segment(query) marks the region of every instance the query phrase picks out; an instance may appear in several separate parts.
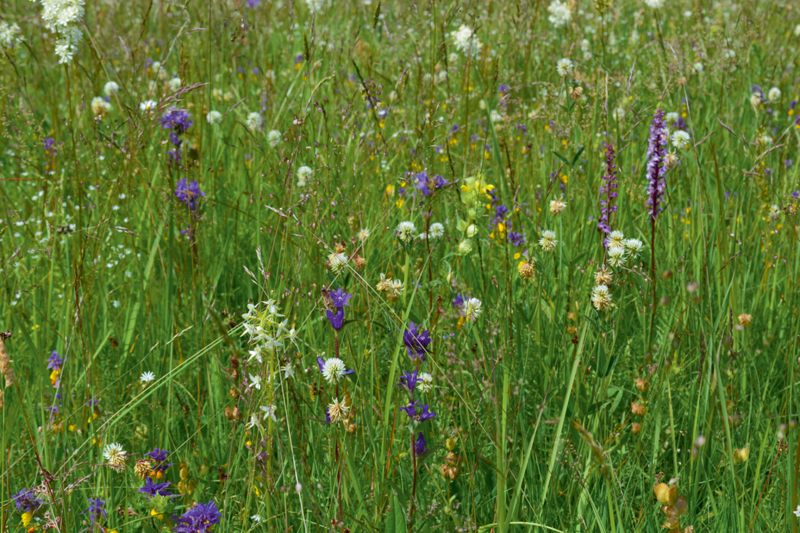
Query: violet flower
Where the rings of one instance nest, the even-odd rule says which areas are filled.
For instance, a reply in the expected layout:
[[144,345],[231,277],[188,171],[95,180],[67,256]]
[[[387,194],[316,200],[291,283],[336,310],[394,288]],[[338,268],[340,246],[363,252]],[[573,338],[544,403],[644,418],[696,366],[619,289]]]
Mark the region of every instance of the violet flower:
[[654,223],[658,215],[664,209],[661,205],[665,191],[664,173],[666,169],[664,162],[667,152],[667,136],[663,110],[659,108],[655,114],[651,127],[648,151],[647,176],[648,180],[648,186],[647,190],[649,211],[651,219]]
[[172,529],[176,533],[204,533],[210,530],[213,525],[219,523],[222,515],[217,509],[213,500],[206,504],[198,503],[193,507],[185,512],[181,517],[173,516],[173,520],[177,525]]
[[428,453],[428,449],[422,432],[420,432],[418,438],[415,443],[415,455],[419,457]]
[[409,356],[413,360],[418,358],[422,361],[426,360],[425,353],[431,351],[427,348],[432,341],[429,335],[429,330],[419,331],[419,326],[411,321],[408,328],[403,332],[403,341]]
[[148,456],[156,465],[154,469],[157,471],[164,472],[168,467],[173,465],[173,463],[166,463],[168,454],[172,452],[156,448],[150,452],[146,453],[145,456]]
[[412,421],[419,422],[423,422],[435,417],[437,413],[429,411],[428,405],[427,403],[423,405],[419,414],[417,412],[419,406],[420,400],[415,400],[406,407],[404,408],[400,408],[400,410],[405,411],[408,416]]
[[402,387],[406,389],[409,393],[415,389],[418,379],[418,372],[416,369],[411,373],[403,371],[403,375],[400,379],[400,381],[397,385]]
[[172,497],[176,495],[169,492],[167,489],[171,483],[170,482],[158,483],[154,483],[150,477],[145,479],[146,483],[145,486],[137,490],[137,492],[145,494],[150,499],[156,496]]
[[191,211],[194,211],[197,207],[197,203],[200,197],[204,197],[205,193],[201,190],[197,181],[195,180],[187,184],[187,178],[183,178],[176,184],[175,194],[179,201],[188,205]]
[[328,294],[332,301],[335,311],[330,310],[326,310],[326,315],[334,330],[341,330],[344,324],[344,307],[349,305],[349,301],[352,295],[347,293],[341,287],[334,291],[333,291]]
[[177,108],[169,109],[159,120],[164,129],[174,129],[174,132],[178,134],[182,134],[186,132],[193,123],[191,119],[191,114],[185,110]]
[[55,142],[53,138],[48,137],[44,139],[44,149],[47,155],[50,155],[54,157],[58,154],[55,148]]
[[32,489],[24,488],[17,493],[11,496],[14,502],[18,511],[33,513],[41,507],[45,503],[38,498],[36,498]]
[[441,175],[437,175],[429,177],[426,170],[423,170],[416,175],[415,178],[417,182],[416,188],[420,190],[424,196],[431,196],[435,190],[450,184]]
[[[601,197],[600,202],[601,206],[598,227],[599,230],[608,236],[612,231],[610,225],[611,214],[616,212],[618,207],[613,203],[618,194],[616,191],[618,185],[616,181],[617,175],[616,165],[614,164],[615,154],[613,145],[609,143],[606,153],[606,169],[602,178],[604,182],[599,191]],[[608,247],[608,240],[606,236],[603,242],[604,247]]]
[[86,500],[90,503],[89,507],[82,514],[89,513],[93,525],[97,519],[101,518],[106,518],[107,516],[106,512],[103,508],[105,501],[98,499],[90,499]]
[[47,368],[53,370],[58,370],[60,371],[63,365],[63,360],[58,354],[55,349],[51,354],[51,355],[48,359],[48,364]]

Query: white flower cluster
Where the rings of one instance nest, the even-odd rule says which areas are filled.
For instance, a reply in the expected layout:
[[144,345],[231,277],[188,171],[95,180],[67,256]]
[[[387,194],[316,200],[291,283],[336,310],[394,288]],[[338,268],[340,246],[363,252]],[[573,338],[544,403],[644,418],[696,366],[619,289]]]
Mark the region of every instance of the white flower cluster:
[[245,319],[243,335],[249,336],[249,344],[252,348],[249,352],[249,360],[256,359],[259,363],[263,362],[264,358],[274,354],[277,349],[284,347],[284,342],[289,341],[296,344],[297,339],[295,329],[287,328],[288,320],[279,320],[284,316],[279,313],[278,303],[273,300],[269,300],[256,305],[248,304],[248,311],[241,316]]
[[0,50],[12,51],[21,40],[22,39],[18,35],[21,31],[19,27],[16,23],[10,24],[0,20]]
[[548,20],[557,28],[565,26],[571,21],[572,13],[567,3],[559,0],[553,0],[550,4],[548,8],[549,13]]
[[461,25],[459,29],[453,34],[453,39],[455,47],[461,52],[469,56],[474,54],[477,55],[480,51],[482,47],[482,43],[478,39],[472,29],[465,25]]
[[619,267],[625,264],[627,257],[634,259],[638,257],[643,248],[643,243],[637,239],[625,239],[622,231],[614,231],[609,235],[608,242],[608,263],[615,267]]
[[79,44],[83,38],[79,25],[84,13],[84,0],[40,0],[43,10],[41,16],[45,26],[48,30],[58,35],[55,48],[55,52],[59,59],[59,63],[65,64],[71,62]]

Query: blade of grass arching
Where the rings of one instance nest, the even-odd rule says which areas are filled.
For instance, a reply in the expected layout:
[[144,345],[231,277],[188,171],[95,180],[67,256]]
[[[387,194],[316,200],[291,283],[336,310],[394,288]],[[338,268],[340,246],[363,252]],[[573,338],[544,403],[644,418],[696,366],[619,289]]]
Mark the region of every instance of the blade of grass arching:
[[[550,455],[546,476],[541,488],[542,497],[541,506],[544,507],[548,494],[548,488],[552,474],[557,455],[560,436],[563,430],[564,422],[569,404],[571,392],[577,371],[581,360],[581,356],[586,339],[589,324],[583,323],[579,342],[576,348],[572,369],[566,386],[564,399],[558,424],[553,441],[553,446]],[[589,312],[587,307],[585,313]]]

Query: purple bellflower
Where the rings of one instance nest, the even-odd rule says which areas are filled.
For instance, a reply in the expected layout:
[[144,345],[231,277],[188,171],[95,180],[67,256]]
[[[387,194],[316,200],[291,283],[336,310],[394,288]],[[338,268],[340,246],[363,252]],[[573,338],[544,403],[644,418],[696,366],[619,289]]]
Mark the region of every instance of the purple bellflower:
[[188,205],[191,211],[194,211],[197,207],[197,203],[200,197],[205,196],[205,193],[201,190],[197,181],[193,180],[189,184],[184,176],[176,185],[175,194],[179,201]]
[[429,335],[429,331],[425,330],[420,333],[419,328],[413,321],[409,323],[409,328],[404,331],[403,336],[403,341],[409,356],[413,360],[418,358],[422,361],[426,360],[425,354],[430,351],[428,347],[432,341]]

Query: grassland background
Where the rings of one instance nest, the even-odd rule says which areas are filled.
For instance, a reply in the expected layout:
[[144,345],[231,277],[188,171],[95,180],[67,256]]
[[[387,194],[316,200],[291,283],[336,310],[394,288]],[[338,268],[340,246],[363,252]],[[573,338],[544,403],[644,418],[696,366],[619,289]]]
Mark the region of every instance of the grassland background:
[[[13,332],[6,343],[17,377],[1,412],[0,525],[10,531],[25,530],[10,495],[48,480],[54,497],[29,526],[42,526],[44,510],[61,517],[64,532],[87,529],[86,498],[101,498],[109,516],[98,525],[121,533],[166,529],[140,493],[132,462],[156,446],[172,451],[166,478],[187,488],[171,504],[177,514],[194,502],[215,500],[224,518],[214,531],[406,531],[413,497],[415,531],[546,531],[658,532],[664,519],[652,487],[674,478],[689,507],[680,524],[702,532],[796,531],[798,434],[791,421],[798,416],[798,202],[799,134],[789,105],[798,95],[799,8],[791,2],[669,2],[658,12],[637,1],[576,2],[569,26],[553,28],[544,2],[335,2],[314,17],[305,2],[262,2],[253,9],[241,2],[86,2],[84,41],[71,65],[58,64],[36,3],[12,0],[0,5],[0,20],[19,24],[23,41],[0,60],[0,273],[0,329]],[[240,325],[246,305],[273,297],[298,333],[298,345],[276,355],[273,370],[291,361],[296,375],[276,382],[277,421],[247,430],[248,415],[266,402],[270,387],[244,394],[243,374],[267,370],[248,362]],[[613,227],[646,243],[640,259],[615,273],[615,310],[598,314],[589,303],[596,267],[604,260],[598,198],[607,142],[618,148],[619,209]],[[645,203],[647,136],[657,107],[683,116],[693,141],[667,176],[666,209],[656,223],[655,250],[658,301],[651,329],[650,222]],[[397,334],[410,319],[431,330],[433,352],[424,367],[437,384],[426,400],[439,416],[424,429],[430,453],[418,460],[416,486],[397,378],[411,366]],[[468,219],[459,186],[480,171],[494,187],[538,259],[534,281],[519,278],[517,249],[489,221],[493,211],[480,208],[473,252],[458,256],[459,221]],[[340,338],[341,357],[355,372],[345,383],[357,426],[353,433],[320,422],[334,393],[320,376],[315,357],[334,354],[334,336],[323,311],[322,287],[338,283],[354,294]],[[183,167],[170,163],[168,133],[155,119],[172,104],[192,113]],[[406,219],[424,231],[427,212],[447,229],[442,240],[402,247],[393,230]],[[399,195],[422,168],[457,184],[429,198]],[[363,269],[334,276],[324,262],[341,240],[367,261]],[[460,324],[450,302],[460,292],[480,298],[484,311],[475,323]],[[454,49],[452,35],[462,23],[474,29],[484,48],[472,58]],[[193,213],[173,194],[179,179],[197,180],[205,195]],[[103,446],[118,441],[132,458],[122,474],[103,464]],[[374,289],[382,273],[405,281],[406,294],[392,303]],[[102,120],[90,108],[110,79],[121,86]],[[46,364],[53,349],[65,358],[58,401]],[[779,101],[751,106],[752,85],[782,90]],[[454,482],[440,475],[450,437],[460,470]],[[185,89],[172,93],[146,60],[158,61]],[[548,255],[535,244],[545,229],[556,231],[559,246]],[[154,79],[159,112],[139,111]],[[576,69],[566,81],[555,70],[561,57],[571,57]],[[563,193],[567,208],[559,217],[549,213],[549,202]],[[303,188],[295,175],[302,164],[314,170]],[[261,113],[264,126],[248,130],[247,115]],[[646,396],[633,387],[636,377],[650,377]],[[205,121],[211,109],[225,115],[219,126]],[[648,407],[644,418],[630,413],[634,400]],[[138,377],[147,370],[158,378],[144,388]],[[274,148],[266,138],[271,128],[283,134]],[[575,100],[567,90],[571,79],[584,93]],[[748,328],[736,328],[741,313],[753,316]],[[55,156],[42,148],[46,137],[56,140]],[[362,227],[371,231],[363,246],[355,237]],[[572,427],[578,421],[596,442]]]

